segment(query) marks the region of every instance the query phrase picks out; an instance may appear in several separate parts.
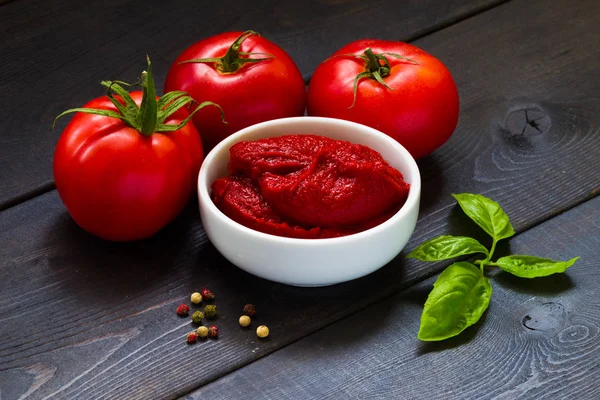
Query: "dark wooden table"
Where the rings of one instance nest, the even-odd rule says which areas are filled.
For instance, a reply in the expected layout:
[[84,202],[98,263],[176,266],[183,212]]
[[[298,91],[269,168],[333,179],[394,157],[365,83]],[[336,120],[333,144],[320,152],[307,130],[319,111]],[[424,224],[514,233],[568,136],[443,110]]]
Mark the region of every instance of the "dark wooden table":
[[[360,0],[152,1],[106,0],[102,2],[19,0],[0,2],[0,298],[0,399],[307,399],[463,399],[600,399],[600,153],[600,3],[596,0],[480,0],[368,1]],[[191,43],[222,31],[255,29],[285,49],[295,60],[308,82],[315,67],[343,44],[365,37],[410,41],[441,59],[451,70],[459,87],[461,106],[459,126],[449,142],[419,163],[424,182],[420,219],[406,250],[384,268],[362,279],[326,288],[295,288],[253,277],[227,262],[206,239],[194,199],[178,219],[150,240],[123,244],[105,242],[83,232],[71,221],[52,184],[52,154],[67,117],[51,130],[54,116],[101,94],[100,79],[135,80],[148,53],[153,60],[159,88],[174,57]],[[493,272],[494,296],[484,318],[457,338],[427,345],[416,338],[421,310],[434,278],[448,263],[427,264],[404,258],[418,243],[440,234],[471,234],[484,239],[456,207],[450,193],[477,192],[499,201],[519,234],[499,248],[499,254],[526,253],[560,259],[582,256],[566,274],[528,280]],[[191,323],[176,316],[173,310],[194,291],[208,285],[218,296],[220,339],[191,346],[184,344]],[[272,335],[265,341],[237,325],[240,308],[250,301],[260,310],[256,321],[270,326]]]

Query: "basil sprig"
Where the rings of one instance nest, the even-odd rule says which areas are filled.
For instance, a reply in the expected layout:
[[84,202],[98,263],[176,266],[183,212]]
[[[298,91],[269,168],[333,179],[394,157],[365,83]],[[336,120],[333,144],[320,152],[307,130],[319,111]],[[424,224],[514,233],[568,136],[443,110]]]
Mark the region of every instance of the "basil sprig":
[[463,261],[454,263],[445,269],[435,282],[426,302],[422,314],[418,338],[423,341],[441,341],[460,334],[463,330],[477,322],[488,307],[491,298],[492,288],[490,281],[484,274],[484,267],[494,266],[521,278],[535,278],[563,272],[577,261],[578,257],[565,261],[559,261],[528,255],[513,255],[499,258],[495,262],[491,261],[498,241],[513,236],[515,232],[508,217],[497,202],[478,194],[463,193],[453,195],[464,213],[492,237],[492,244],[489,250],[475,239],[469,237],[444,235],[426,241],[411,252],[407,257],[433,262],[471,254],[482,254],[486,257],[472,263]]

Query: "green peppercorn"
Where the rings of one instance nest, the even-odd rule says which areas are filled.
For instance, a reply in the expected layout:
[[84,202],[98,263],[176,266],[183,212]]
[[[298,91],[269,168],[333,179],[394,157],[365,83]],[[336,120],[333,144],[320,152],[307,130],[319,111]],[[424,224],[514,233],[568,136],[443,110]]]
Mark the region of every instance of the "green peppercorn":
[[204,310],[204,315],[209,319],[213,319],[217,317],[217,306],[215,305],[207,305]]
[[201,323],[204,316],[203,312],[199,311],[197,311],[192,314],[192,321],[197,324]]

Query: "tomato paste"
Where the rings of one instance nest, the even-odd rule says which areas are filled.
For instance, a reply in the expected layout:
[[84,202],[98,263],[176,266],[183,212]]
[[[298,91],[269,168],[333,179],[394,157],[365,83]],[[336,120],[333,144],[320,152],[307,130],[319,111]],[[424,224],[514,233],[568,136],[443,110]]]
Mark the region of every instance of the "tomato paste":
[[359,232],[375,226],[386,220],[399,210],[407,198],[409,187],[404,181],[401,173],[386,162],[379,153],[365,146],[314,135],[286,135],[278,137],[236,143],[230,148],[229,177],[216,180],[213,184],[211,196],[215,204],[225,215],[245,226],[255,230],[275,235],[297,238],[326,238],[343,236]]

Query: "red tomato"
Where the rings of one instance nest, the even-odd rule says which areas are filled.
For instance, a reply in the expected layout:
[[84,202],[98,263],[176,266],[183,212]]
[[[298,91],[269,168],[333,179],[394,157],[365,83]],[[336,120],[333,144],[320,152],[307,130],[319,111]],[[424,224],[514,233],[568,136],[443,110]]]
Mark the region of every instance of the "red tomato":
[[[198,102],[212,101],[220,105],[224,113],[227,124],[223,124],[219,110],[212,107],[194,115],[193,120],[202,137],[206,152],[230,134],[253,124],[278,118],[298,116],[304,115],[306,102],[306,91],[304,81],[298,68],[286,52],[273,43],[253,32],[249,31],[223,33],[200,41],[187,48],[174,62],[166,77],[164,92],[175,91],[185,91]],[[214,61],[179,63],[198,59],[210,59]],[[257,62],[248,62],[243,60],[265,59]]]
[[[155,233],[177,216],[184,207],[196,185],[197,175],[204,155],[200,137],[193,124],[189,123],[174,132],[155,133],[146,136],[117,118],[78,112],[74,116],[59,139],[54,156],[54,178],[59,195],[76,223],[94,235],[113,241],[126,241],[146,238]],[[118,111],[108,98],[104,96],[93,100],[83,107],[88,108]],[[177,124],[189,115],[186,110],[180,109],[165,120],[166,124]],[[131,97],[139,105],[142,98],[142,92],[132,92]]]
[[[349,44],[339,50],[331,57],[318,66],[309,84],[307,110],[309,115],[338,118],[361,123],[384,132],[399,142],[417,159],[428,155],[448,140],[458,124],[459,100],[456,85],[449,71],[439,60],[415,46],[401,42],[377,40],[361,40]],[[377,58],[370,58],[366,52],[369,47]],[[378,81],[375,72],[379,74],[385,85]],[[354,91],[355,79],[361,74],[360,78]]]

